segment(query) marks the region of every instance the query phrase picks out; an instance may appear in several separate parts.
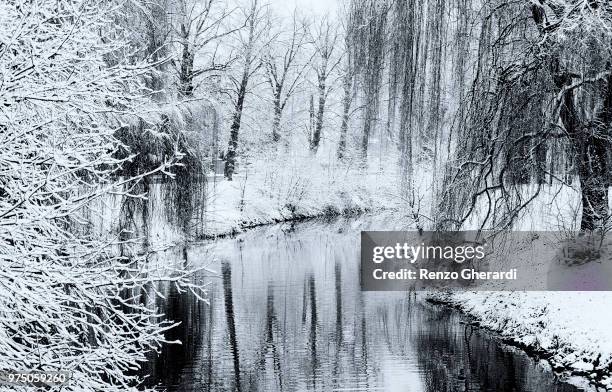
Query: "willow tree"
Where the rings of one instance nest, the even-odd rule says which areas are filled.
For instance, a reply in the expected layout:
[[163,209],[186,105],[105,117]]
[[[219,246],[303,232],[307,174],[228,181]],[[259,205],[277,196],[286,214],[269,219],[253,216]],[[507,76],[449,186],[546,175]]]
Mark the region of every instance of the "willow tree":
[[[427,43],[423,44],[423,22],[425,18],[423,4],[415,0],[411,0],[405,4],[398,3],[394,9],[397,31],[394,32],[403,44],[396,49],[398,53],[395,58],[396,63],[394,67],[399,75],[400,87],[399,91],[400,99],[399,141],[400,157],[400,165],[402,173],[402,187],[411,187],[412,180],[414,157],[413,151],[414,135],[414,113],[423,111],[414,95],[418,95],[417,83],[421,86],[420,94],[422,98],[426,79],[423,72],[418,72],[426,69]],[[419,76],[424,79],[419,82]]]
[[382,91],[381,75],[385,73],[388,77],[387,90],[387,118],[383,137],[396,139],[398,144],[403,187],[411,187],[413,166],[420,161],[436,161],[441,132],[445,117],[445,70],[448,23],[448,12],[450,0],[434,0],[426,2],[414,0],[402,2],[362,0],[353,2],[353,17],[359,27],[353,44],[359,86],[364,96],[364,126],[362,150],[366,150],[366,142],[372,122],[378,115],[378,102]]
[[538,55],[542,58],[542,66],[546,68],[554,84],[556,93],[553,109],[560,120],[560,129],[572,145],[578,167],[578,176],[580,181],[582,208],[581,230],[604,229],[609,220],[608,204],[608,157],[612,119],[612,6],[607,2],[594,0],[574,1],[560,1],[541,1],[531,6],[532,16],[541,38]]
[[515,3],[489,0],[483,4],[480,16],[475,19],[480,31],[480,37],[471,37],[471,44],[479,48],[472,59],[477,65],[475,76],[459,112],[464,114],[457,137],[457,147],[452,168],[447,175],[447,191],[441,200],[447,209],[456,209],[444,218],[458,227],[477,211],[485,213],[480,217],[482,225],[509,227],[525,208],[539,196],[545,173],[562,181],[551,170],[555,157],[550,157],[550,147],[560,140],[568,146],[565,151],[576,164],[582,203],[581,231],[604,229],[608,218],[608,186],[607,169],[612,102],[611,67],[612,60],[611,7],[604,2],[575,0],[569,1],[556,0]]
[[353,3],[350,12],[354,30],[352,40],[353,45],[352,50],[353,71],[363,95],[363,123],[360,147],[363,166],[367,164],[367,156],[370,136],[379,114],[380,96],[382,84],[382,77],[385,64],[385,33],[389,6],[386,1],[368,0]]

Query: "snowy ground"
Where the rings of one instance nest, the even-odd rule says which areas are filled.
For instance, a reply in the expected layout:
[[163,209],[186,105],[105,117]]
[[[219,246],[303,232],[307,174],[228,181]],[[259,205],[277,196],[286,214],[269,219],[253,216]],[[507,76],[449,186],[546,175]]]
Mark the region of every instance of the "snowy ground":
[[205,233],[210,236],[232,233],[251,227],[295,219],[343,214],[353,214],[398,207],[402,201],[397,192],[399,180],[393,164],[389,170],[376,166],[366,169],[350,168],[356,164],[327,164],[314,160],[309,156],[298,157],[285,160],[282,164],[270,164],[262,162],[240,168],[239,175],[235,176],[233,181],[226,181],[220,176],[209,180],[208,188],[206,226]]

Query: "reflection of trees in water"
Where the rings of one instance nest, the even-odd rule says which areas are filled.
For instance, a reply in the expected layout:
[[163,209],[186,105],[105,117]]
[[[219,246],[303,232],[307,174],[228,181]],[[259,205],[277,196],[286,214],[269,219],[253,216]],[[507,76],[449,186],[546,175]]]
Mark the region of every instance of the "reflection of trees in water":
[[424,379],[427,390],[432,392],[479,391],[498,391],[502,392],[527,391],[577,391],[573,386],[559,383],[553,378],[537,369],[532,360],[505,347],[488,334],[473,330],[468,326],[460,324],[454,311],[446,309],[434,310],[429,311],[419,318],[419,329],[423,332],[414,334],[413,342],[415,346],[418,359],[424,371]]
[[342,304],[342,283],[341,266],[340,261],[336,259],[334,270],[334,275],[335,307],[335,341],[336,347],[334,361],[332,369],[332,380],[334,389],[338,389],[340,385],[338,380],[341,369],[340,356],[343,343],[343,327]]
[[425,317],[421,317],[419,321],[423,329],[423,333],[415,333],[414,342],[418,358],[424,370],[424,379],[425,385],[428,391],[444,392],[456,390],[453,381],[458,375],[459,369],[463,367],[463,359],[458,344],[452,344],[457,338],[455,330],[449,330],[448,325],[450,321],[450,311],[442,311],[429,314]]
[[313,274],[308,275],[308,283],[310,311],[309,347],[311,359],[310,363],[311,369],[311,380],[313,388],[316,388],[316,373],[318,365],[317,348],[317,302],[315,284],[315,279]]
[[237,337],[236,332],[235,318],[232,288],[232,275],[230,263],[226,262],[222,262],[222,275],[224,298],[226,318],[226,322],[229,336],[230,350],[231,350],[234,370],[234,376],[235,390],[241,392],[240,362]]
[[[422,318],[421,323],[426,333],[416,334],[416,347],[419,360],[425,370],[425,382],[429,391],[461,391],[480,390],[481,386],[486,390],[513,391],[512,380],[507,384],[504,380],[499,386],[492,383],[499,383],[495,369],[496,365],[500,367],[498,363],[487,355],[489,348],[490,342],[479,338],[475,339],[466,338],[464,328],[457,327],[453,328],[448,328],[457,324],[451,318],[456,317],[451,310],[430,311],[428,318]],[[482,385],[477,384],[479,379]],[[505,366],[508,362],[503,362]]]
[[366,388],[369,388],[369,375],[368,371],[369,367],[368,348],[367,330],[367,320],[365,312],[365,307],[363,295],[363,292],[359,291],[358,296],[359,306],[361,310],[360,318],[361,344],[360,349],[361,347],[361,361],[357,361],[357,368],[359,372],[358,374],[364,376],[363,381],[365,384]]
[[[300,299],[293,304],[298,305],[295,309],[287,308],[287,301],[280,317],[274,290],[270,283],[267,290],[265,330],[266,342],[262,351],[272,354],[273,366],[269,368],[259,364],[260,375],[257,390],[294,390],[305,387],[309,390],[329,390],[341,386],[340,382],[347,378],[358,381],[361,385],[369,385],[367,366],[368,349],[367,326],[367,317],[361,301],[356,309],[362,309],[355,318],[355,308],[344,309],[344,296],[357,293],[363,302],[362,293],[354,288],[354,280],[349,281],[353,289],[347,292],[342,290],[343,281],[342,264],[345,260],[339,258],[334,265],[333,280],[319,282],[320,275],[312,270],[304,273],[299,293],[281,292],[285,297],[293,295]],[[290,244],[279,244],[290,254],[299,253],[306,249],[300,240]],[[292,326],[286,325],[292,314],[296,314],[302,327],[298,330],[299,336],[289,336]],[[345,341],[343,330],[351,325],[355,332]],[[333,313],[322,314],[321,304],[329,306]],[[268,381],[272,379],[278,380],[272,385]]]
[[272,283],[268,281],[267,290],[266,315],[265,318],[265,337],[262,341],[263,346],[260,350],[259,357],[258,372],[265,375],[267,361],[270,356],[272,357],[273,371],[277,384],[278,390],[283,391],[284,387],[281,365],[281,359],[279,350],[277,346],[277,341],[284,342],[284,334],[279,328],[274,299],[274,289]]
[[[376,390],[395,377],[405,381],[407,372],[429,392],[494,390],[575,391],[551,384],[549,375],[540,376],[517,355],[499,348],[498,343],[477,331],[471,334],[452,312],[426,308],[416,304],[411,293],[363,293],[357,285],[359,270],[349,247],[355,245],[351,239],[341,242],[330,236],[333,246],[324,245],[322,236],[306,237],[299,230],[300,241],[284,241],[278,237],[251,245],[247,242],[236,243],[230,250],[231,256],[220,264],[220,277],[210,291],[211,306],[192,310],[187,304],[195,302],[188,293],[182,294],[183,304],[169,290],[163,294],[171,299],[165,305],[171,318],[186,323],[173,336],[186,342],[187,351],[169,355],[158,367],[157,379],[176,384],[170,391],[262,391],[277,392],[305,390],[323,391],[346,388]],[[324,260],[334,260],[331,265]]]
[[334,267],[335,291],[336,318],[336,341],[338,349],[341,347],[343,339],[343,328],[342,305],[342,285],[341,264],[337,259]]
[[[147,303],[146,306],[155,306],[160,309],[159,313],[163,314],[163,318],[178,324],[173,328],[168,330],[165,335],[166,340],[170,342],[180,342],[180,344],[169,344],[162,346],[159,353],[149,353],[149,360],[141,373],[153,375],[145,382],[145,386],[164,385],[176,385],[181,383],[181,370],[187,365],[193,362],[199,350],[206,342],[201,338],[211,321],[211,316],[206,310],[206,304],[196,298],[192,293],[178,290],[176,285],[168,282],[150,288],[151,292],[142,298],[154,299],[155,304]],[[166,299],[155,296],[154,291],[161,293]],[[186,253],[183,248],[180,253],[182,257],[186,257]]]
[[394,300],[381,303],[376,307],[377,320],[380,324],[381,331],[377,332],[384,341],[386,347],[389,352],[396,356],[406,356],[410,350],[410,338],[412,331],[412,315],[414,308],[413,296],[407,294]]
[[[276,286],[270,281],[262,291],[262,308],[260,322],[252,319],[248,328],[243,328],[244,315],[237,314],[245,309],[241,303],[237,310],[235,301],[243,295],[234,293],[231,263],[222,263],[221,286],[224,297],[217,308],[224,316],[213,323],[213,307],[194,307],[195,301],[186,294],[178,295],[169,286],[164,293],[169,298],[166,304],[168,316],[183,323],[168,339],[183,339],[184,346],[169,346],[151,366],[156,373],[156,380],[175,386],[174,391],[293,391],[305,386],[309,390],[329,390],[346,387],[346,380],[367,390],[379,386],[376,380],[383,370],[380,360],[383,352],[389,352],[395,360],[416,355],[423,385],[429,392],[546,390],[571,391],[575,389],[551,384],[546,375],[541,376],[526,364],[527,359],[501,348],[495,340],[459,323],[451,310],[416,310],[417,305],[407,297],[396,301],[366,304],[360,291],[355,292],[357,314],[344,308],[341,268],[335,267],[333,289],[328,293],[315,289],[317,282],[315,275],[310,272],[304,276],[304,289],[306,321],[301,327],[302,335],[295,337],[287,326],[286,312],[301,309],[289,309],[279,301]],[[316,294],[335,299],[330,309],[335,312],[326,318],[318,304],[323,300]],[[351,335],[342,332],[348,323],[357,327]],[[196,361],[197,365],[181,379],[180,375]],[[260,332],[251,330],[261,324]],[[368,311],[373,304],[375,313]]]

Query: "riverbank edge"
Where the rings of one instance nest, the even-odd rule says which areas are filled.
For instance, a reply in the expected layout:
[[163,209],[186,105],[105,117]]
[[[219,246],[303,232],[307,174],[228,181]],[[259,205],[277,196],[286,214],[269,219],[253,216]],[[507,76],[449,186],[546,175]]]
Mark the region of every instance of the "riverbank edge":
[[[428,292],[425,296],[424,300],[430,304],[450,308],[465,316],[471,325],[496,335],[503,343],[521,350],[531,357],[540,360],[545,360],[551,367],[553,372],[559,376],[568,377],[577,377],[584,381],[584,383],[596,388],[602,388],[606,391],[612,391],[612,387],[603,381],[607,378],[612,378],[612,365],[602,368],[595,368],[591,371],[587,371],[574,369],[554,359],[560,352],[555,350],[545,349],[539,346],[535,338],[535,344],[526,344],[521,341],[519,336],[505,333],[503,329],[498,329],[486,324],[480,315],[468,307],[461,301],[454,298],[452,292]],[[579,351],[577,347],[572,347],[575,352]]]
[[310,214],[306,213],[293,214],[278,218],[271,217],[267,219],[252,221],[243,221],[234,226],[231,230],[211,233],[202,235],[197,237],[192,241],[186,240],[187,243],[195,241],[206,241],[219,239],[232,238],[253,229],[279,224],[300,223],[318,220],[330,220],[338,218],[353,218],[369,214],[375,214],[384,212],[395,211],[397,207],[390,207],[366,208],[356,207],[352,208],[348,207],[341,210],[337,209],[330,205],[325,208],[320,212]]

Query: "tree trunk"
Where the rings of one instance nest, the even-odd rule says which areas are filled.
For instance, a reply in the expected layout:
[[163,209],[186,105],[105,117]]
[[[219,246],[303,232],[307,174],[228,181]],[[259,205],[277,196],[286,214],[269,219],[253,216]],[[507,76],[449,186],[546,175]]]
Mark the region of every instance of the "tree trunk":
[[340,130],[339,141],[337,151],[337,157],[340,161],[344,158],[346,151],[346,142],[347,136],[350,117],[350,109],[352,101],[352,80],[351,69],[349,65],[349,69],[344,77],[344,81],[343,85],[344,89],[342,117]]
[[[608,142],[601,128],[609,125],[612,99],[612,92],[609,84],[612,80],[609,80],[606,89],[606,96],[603,110],[599,115],[596,124],[604,124],[600,126],[588,126],[580,122],[575,104],[575,99],[573,89],[565,92],[560,112],[560,117],[574,147],[578,163],[578,173],[581,189],[582,214],[580,226],[580,231],[604,230],[609,216],[608,205],[607,162],[607,152]],[[565,86],[570,83],[570,79],[567,75],[557,74],[556,81],[558,86]]]
[[[533,160],[535,164],[535,175],[536,183],[541,185],[546,183],[546,175],[547,157],[546,148],[543,142],[539,142],[535,147]],[[553,168],[551,166],[550,170],[551,174],[553,172]]]
[[[603,92],[603,107],[591,124],[585,124],[579,117],[574,90],[571,86],[573,78],[578,76],[562,71],[559,59],[552,55],[549,65],[553,80],[557,88],[563,92],[559,116],[569,137],[576,157],[581,190],[582,214],[580,226],[580,231],[604,230],[609,216],[608,202],[607,159],[608,141],[606,133],[612,122],[612,75],[607,78]],[[540,31],[544,29],[545,12],[542,6],[533,4],[532,9],[532,16]]]
[[580,230],[583,231],[604,230],[607,222],[609,213],[608,208],[608,194],[606,162],[606,140],[598,138],[592,134],[582,144],[580,154],[579,175],[581,187],[582,215]]
[[183,57],[181,67],[181,73],[179,83],[179,92],[182,97],[192,97],[194,89],[193,82],[193,63],[194,59],[192,54],[188,52],[188,48],[185,48],[185,52],[183,53]]
[[369,140],[372,124],[372,111],[369,104],[367,109],[366,107],[366,117],[364,121],[361,144],[361,161],[362,159],[361,165],[366,168],[367,164],[367,160]]
[[230,138],[228,144],[228,150],[226,156],[226,161],[224,170],[224,174],[228,181],[231,181],[235,170],[236,157],[238,145],[238,140],[242,114],[245,100],[251,71],[253,46],[255,38],[256,15],[258,7],[258,0],[254,0],[252,4],[249,26],[249,36],[248,43],[245,49],[246,54],[241,82],[238,91],[234,114],[230,131]]
[[582,137],[575,139],[579,143],[579,176],[581,185],[582,209],[581,230],[591,231],[597,229],[605,231],[609,218],[608,195],[608,155],[609,145],[608,132],[612,119],[612,75],[607,78],[604,91],[603,109],[598,113],[594,126],[584,128]]
[[189,97],[193,95],[193,73],[194,55],[192,52],[189,44],[188,33],[185,28],[185,26],[181,26],[183,37],[181,65],[179,77],[179,92],[182,97]]
[[401,182],[401,189],[408,189],[411,187],[413,166],[413,140],[412,129],[409,118],[410,114],[410,110],[406,106],[410,104],[409,96],[404,95],[402,98],[400,124],[399,133],[400,131],[400,160]]
[[316,154],[320,143],[321,133],[323,125],[324,114],[326,99],[326,86],[324,78],[319,84],[318,88],[319,90],[319,96],[317,113],[316,118],[314,131],[310,146],[311,151]]
[[278,142],[281,138],[280,129],[281,122],[282,110],[280,99],[280,96],[276,96],[274,100],[274,114],[272,126],[272,138],[274,142]]
[[345,90],[345,96],[343,100],[343,109],[341,125],[340,130],[339,140],[337,152],[337,158],[340,160],[344,158],[346,151],[346,142],[348,130],[351,103],[350,92]]
[[235,167],[235,162],[238,143],[239,130],[241,123],[241,119],[248,81],[248,71],[243,74],[243,76],[237,98],[232,124],[230,130],[230,137],[228,145],[228,152],[227,150],[224,172],[225,177],[231,182]]

